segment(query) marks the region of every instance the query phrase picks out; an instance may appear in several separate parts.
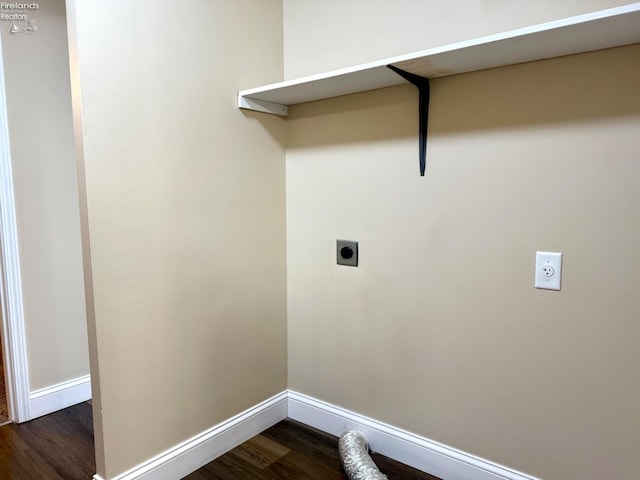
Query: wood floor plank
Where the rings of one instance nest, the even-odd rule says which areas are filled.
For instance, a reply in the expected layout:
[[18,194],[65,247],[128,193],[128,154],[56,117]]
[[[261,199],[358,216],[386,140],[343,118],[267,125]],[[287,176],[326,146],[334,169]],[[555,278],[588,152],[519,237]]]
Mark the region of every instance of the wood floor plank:
[[261,469],[264,469],[290,452],[290,449],[261,435],[257,435],[232,451],[239,457]]
[[337,470],[319,462],[312,458],[299,453],[294,450],[281,459],[269,466],[267,470],[272,476],[268,478],[276,479],[291,480],[295,479],[318,480],[343,480],[348,479],[341,469]]
[[185,480],[199,480],[203,479],[208,480],[269,480],[270,478],[267,473],[255,466],[234,455],[232,451],[216,459],[195,472],[185,477]]
[[2,343],[0,337],[0,424],[3,424],[9,421],[8,406],[7,402],[6,389],[5,376],[2,351]]
[[[346,480],[347,478],[342,468],[338,451],[338,438],[291,420],[284,420],[263,432],[249,441],[215,460],[186,478],[190,480],[236,480],[240,479],[255,480]],[[380,469],[391,480],[441,480],[435,477],[419,471],[375,453],[372,457]],[[279,452],[290,451],[277,459],[267,459],[256,451],[265,447],[263,438],[270,441],[268,449],[274,449]]]
[[371,457],[380,471],[386,474],[389,480],[440,480],[439,478],[412,468],[408,466],[390,459],[380,454],[372,453]]
[[0,462],[0,480],[67,480],[67,477],[60,476],[47,462],[43,457],[33,450],[29,449],[23,451],[17,452],[10,456],[2,458]]
[[79,479],[85,480],[95,474],[94,465],[87,465],[86,458],[91,458],[94,454],[93,442],[81,438],[81,429],[75,429],[69,423],[69,419],[63,412],[59,415],[49,415],[22,425],[14,426],[19,428],[18,434],[29,446],[31,451],[36,452],[39,458],[43,460],[48,466],[66,480]]
[[342,469],[337,446],[337,438],[323,432],[290,419],[288,419],[279,423],[262,433],[262,435],[286,446],[297,452],[315,459],[335,470],[340,471]]
[[209,476],[205,470],[203,469],[199,469],[197,470],[186,477],[185,476],[183,480],[209,480],[214,477]]
[[[86,402],[17,426],[13,424],[0,427],[0,480],[89,480],[95,472],[92,417],[92,406]],[[346,480],[339,457],[337,438],[291,420],[284,420],[184,478],[191,480]],[[374,453],[371,457],[390,480],[440,480]]]
[[24,451],[30,447],[20,436],[16,435],[14,431],[9,428],[11,426],[7,425],[7,426],[0,427],[0,459],[11,456]]
[[21,424],[11,424],[0,427],[0,480],[28,480],[32,478],[39,480],[86,480],[91,478],[95,472],[95,463],[92,427],[92,410],[90,405],[83,403],[73,407]]

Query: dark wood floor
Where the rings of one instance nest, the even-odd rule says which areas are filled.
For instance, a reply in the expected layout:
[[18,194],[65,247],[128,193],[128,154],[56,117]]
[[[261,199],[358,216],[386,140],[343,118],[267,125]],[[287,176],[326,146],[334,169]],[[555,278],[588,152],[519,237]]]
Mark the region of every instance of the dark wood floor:
[[[332,436],[290,420],[285,420],[227,453],[188,476],[183,480],[235,480],[239,479],[256,480],[304,480],[325,480],[348,479],[342,469],[338,452],[338,439]],[[386,474],[389,480],[440,480],[435,477],[416,470],[380,455],[374,453],[372,457],[382,473]]]
[[0,480],[90,480],[95,473],[95,466],[91,404],[82,403],[77,405],[23,424],[11,424],[0,427]]
[[2,357],[2,343],[0,338],[0,425],[6,422],[9,420],[7,404],[6,391],[4,371],[4,367]]
[[[11,424],[0,427],[0,480],[89,480],[95,472],[95,466],[91,404],[86,402],[20,425]],[[347,479],[341,468],[337,447],[337,438],[290,420],[285,420],[184,478],[190,480],[234,480],[289,479],[302,480]],[[391,480],[439,480],[434,477],[415,470],[382,456],[371,455],[382,472]]]

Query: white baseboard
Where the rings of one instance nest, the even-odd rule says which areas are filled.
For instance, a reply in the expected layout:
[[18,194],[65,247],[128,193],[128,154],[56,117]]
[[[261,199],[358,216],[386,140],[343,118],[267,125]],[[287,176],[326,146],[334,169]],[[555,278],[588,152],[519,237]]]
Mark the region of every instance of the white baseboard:
[[[277,423],[287,418],[287,392],[285,391],[237,415],[186,441],[134,468],[112,479],[113,480],[157,480],[180,479],[235,447]],[[95,475],[93,480],[103,480],[99,475]]]
[[362,431],[366,436],[372,450],[417,469],[447,480],[538,480],[536,478],[441,444],[330,404],[296,392],[288,391],[288,414],[289,418],[339,437],[344,431],[355,429]]
[[[176,480],[182,478],[252,437],[258,434],[287,417],[338,437],[347,430],[357,429],[365,434],[372,450],[395,460],[446,480],[535,480],[539,479],[411,433],[302,394],[290,390],[281,393],[231,418],[110,480]],[[93,480],[104,480],[98,475],[94,475]]]
[[36,390],[30,393],[29,412],[29,419],[33,419],[68,407],[91,399],[91,392],[90,375],[84,376],[41,389]]

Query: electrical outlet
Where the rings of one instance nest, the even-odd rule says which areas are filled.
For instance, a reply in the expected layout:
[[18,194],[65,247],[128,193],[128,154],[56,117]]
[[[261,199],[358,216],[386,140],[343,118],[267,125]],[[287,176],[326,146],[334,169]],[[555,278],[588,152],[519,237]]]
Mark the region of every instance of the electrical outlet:
[[337,265],[344,265],[356,267],[358,266],[358,241],[341,240],[337,240],[336,244],[337,248]]
[[560,290],[561,278],[562,253],[548,252],[536,252],[535,281],[534,286],[539,289]]

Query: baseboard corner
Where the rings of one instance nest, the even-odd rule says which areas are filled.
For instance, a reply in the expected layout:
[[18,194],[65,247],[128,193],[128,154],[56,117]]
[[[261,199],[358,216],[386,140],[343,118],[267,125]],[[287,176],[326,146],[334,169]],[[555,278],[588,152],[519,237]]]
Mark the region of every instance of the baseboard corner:
[[90,374],[31,392],[29,403],[29,420],[34,419],[91,399],[91,389]]
[[[287,404],[288,394],[286,390],[207,430],[118,476],[112,480],[161,480],[182,478],[230,450],[282,420],[287,418]],[[98,477],[94,480],[103,480]]]
[[534,477],[442,444],[359,414],[317,399],[301,393],[289,390],[288,395],[288,410],[290,418],[335,436],[339,436],[347,430],[357,429],[365,434],[373,451],[427,473],[448,480],[540,480]]

